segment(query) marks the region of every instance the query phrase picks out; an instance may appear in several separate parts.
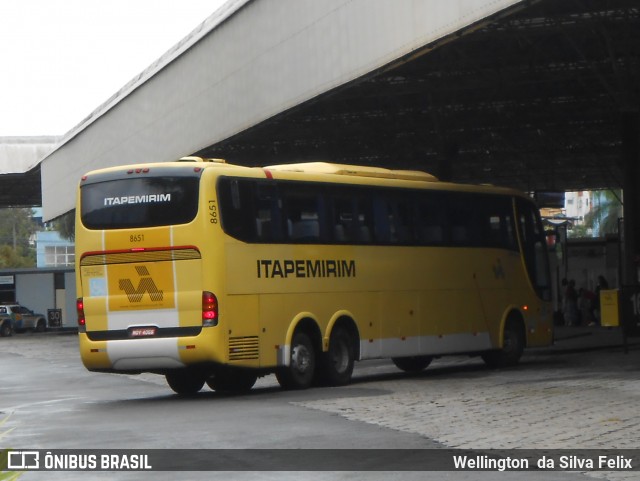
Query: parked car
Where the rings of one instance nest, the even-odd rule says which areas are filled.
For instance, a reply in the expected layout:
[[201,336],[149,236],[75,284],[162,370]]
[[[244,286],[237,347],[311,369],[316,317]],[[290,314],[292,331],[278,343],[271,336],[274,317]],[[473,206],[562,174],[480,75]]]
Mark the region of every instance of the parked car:
[[11,316],[12,315],[8,313],[8,309],[3,306],[0,306],[0,337],[7,337],[13,335],[13,321]]
[[26,330],[32,330],[38,332],[44,332],[47,327],[46,318],[43,314],[35,313],[26,307],[19,304],[7,304],[0,306],[0,313],[1,315],[4,308],[11,317],[13,322],[13,330],[16,332],[22,332]]

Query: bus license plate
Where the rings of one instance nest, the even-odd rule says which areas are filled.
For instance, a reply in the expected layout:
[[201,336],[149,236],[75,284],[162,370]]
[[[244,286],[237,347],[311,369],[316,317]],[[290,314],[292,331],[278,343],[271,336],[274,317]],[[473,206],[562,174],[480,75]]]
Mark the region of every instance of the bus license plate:
[[146,337],[155,336],[157,331],[157,327],[138,327],[134,328],[131,328],[130,333],[131,337]]

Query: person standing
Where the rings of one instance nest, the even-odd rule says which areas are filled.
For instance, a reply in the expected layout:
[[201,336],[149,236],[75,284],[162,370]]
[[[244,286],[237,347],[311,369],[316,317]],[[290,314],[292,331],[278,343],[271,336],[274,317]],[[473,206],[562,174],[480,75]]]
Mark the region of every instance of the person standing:
[[566,326],[573,326],[577,324],[578,320],[578,312],[577,299],[578,301],[577,293],[575,289],[575,280],[570,280],[567,285],[564,294],[564,317]]

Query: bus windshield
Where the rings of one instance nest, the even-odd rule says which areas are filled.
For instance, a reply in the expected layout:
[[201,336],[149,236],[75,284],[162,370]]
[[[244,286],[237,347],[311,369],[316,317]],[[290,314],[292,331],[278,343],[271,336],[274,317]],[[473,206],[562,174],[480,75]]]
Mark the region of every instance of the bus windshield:
[[185,224],[194,219],[198,209],[198,177],[178,177],[153,177],[120,179],[86,184],[81,187],[81,219],[84,226],[90,229],[114,229],[138,227],[151,227],[165,225]]

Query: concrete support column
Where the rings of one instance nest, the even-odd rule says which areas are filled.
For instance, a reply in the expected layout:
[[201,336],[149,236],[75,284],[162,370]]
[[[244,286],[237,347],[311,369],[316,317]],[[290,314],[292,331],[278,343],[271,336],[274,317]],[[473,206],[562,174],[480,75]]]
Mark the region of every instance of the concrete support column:
[[624,177],[623,183],[624,199],[624,205],[623,209],[624,223],[623,252],[622,281],[625,286],[638,286],[638,269],[640,258],[640,116],[638,112],[625,112],[622,116],[622,125],[621,129],[622,139],[622,157]]

